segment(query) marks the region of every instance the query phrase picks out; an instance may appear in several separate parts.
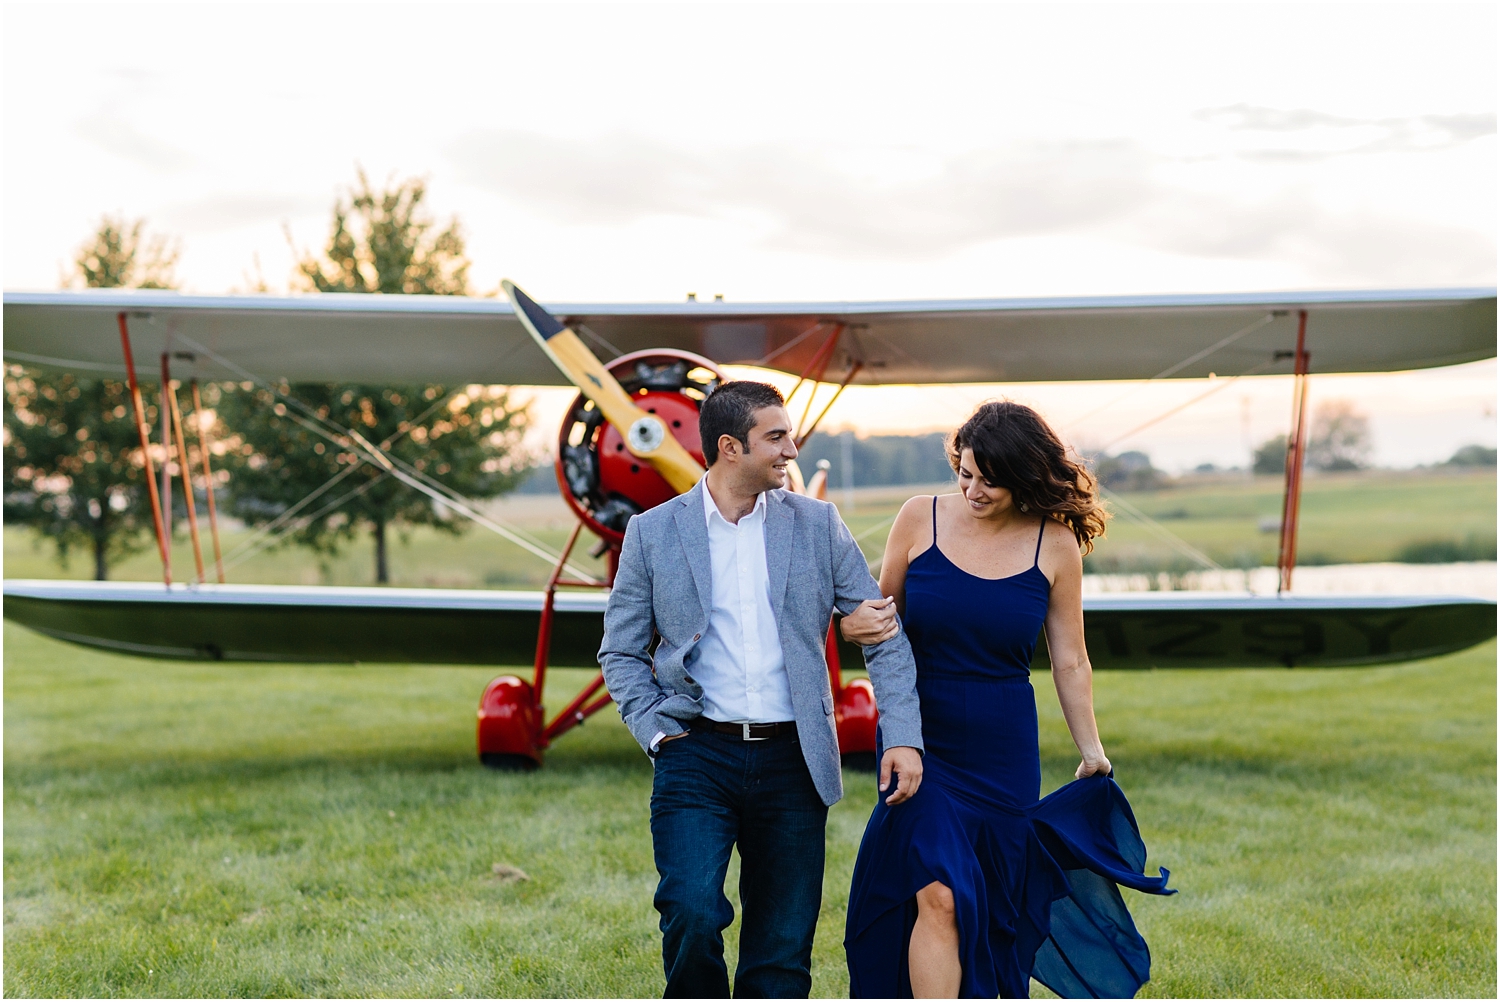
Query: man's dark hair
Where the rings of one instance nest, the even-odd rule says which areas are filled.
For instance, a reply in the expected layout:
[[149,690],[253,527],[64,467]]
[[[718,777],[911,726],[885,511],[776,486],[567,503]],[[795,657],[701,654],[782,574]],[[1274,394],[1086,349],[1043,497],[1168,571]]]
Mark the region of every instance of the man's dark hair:
[[763,383],[744,380],[725,382],[710,394],[699,408],[699,430],[703,453],[707,465],[711,466],[717,461],[719,453],[718,442],[722,435],[731,435],[749,449],[749,433],[756,423],[755,412],[766,407],[784,406],[785,402],[780,392],[773,386]]

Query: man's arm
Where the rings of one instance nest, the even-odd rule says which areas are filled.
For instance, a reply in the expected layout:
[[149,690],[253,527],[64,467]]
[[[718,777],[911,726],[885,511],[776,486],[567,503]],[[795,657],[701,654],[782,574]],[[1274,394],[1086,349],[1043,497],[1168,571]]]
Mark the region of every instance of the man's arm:
[[[905,746],[923,750],[919,702],[915,689],[916,669],[909,642],[903,631],[883,642],[862,648],[875,692],[884,742],[888,746]],[[863,554],[835,510],[830,507],[835,605],[841,614],[851,614],[864,600],[881,598],[878,585],[870,574]]]
[[671,737],[685,731],[680,721],[656,712],[656,708],[667,698],[654,676],[650,647],[655,631],[652,585],[638,528],[633,519],[627,527],[615,580],[606,608],[604,637],[598,657],[608,689],[624,721],[640,745],[650,754],[654,753],[653,745],[660,735]]
[[[886,801],[895,804],[909,798],[920,784],[922,769],[919,753],[923,748],[919,699],[915,690],[916,670],[909,642],[903,631],[890,639],[862,648],[880,716],[879,725],[886,751],[880,764],[880,791],[886,791],[893,767],[898,774],[898,788]],[[881,598],[878,585],[870,574],[863,554],[836,511],[830,506],[835,607],[843,614],[851,614],[864,600]]]

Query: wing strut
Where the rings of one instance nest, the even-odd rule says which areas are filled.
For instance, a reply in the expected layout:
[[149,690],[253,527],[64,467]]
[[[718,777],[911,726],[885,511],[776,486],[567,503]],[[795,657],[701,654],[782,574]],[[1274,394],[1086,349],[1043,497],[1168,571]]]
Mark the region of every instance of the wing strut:
[[170,378],[167,351],[161,353],[161,381],[159,399],[160,428],[163,450],[159,490],[163,523],[163,545],[170,563],[173,529],[173,512],[170,469],[172,458],[172,443],[171,412],[167,397]]
[[188,455],[182,427],[182,420],[177,393],[177,387],[171,381],[167,354],[163,352],[164,391],[170,404],[170,411],[185,499],[198,583],[207,583],[196,511],[196,505],[191,483],[191,466],[188,461]]
[[161,500],[158,494],[152,462],[149,451],[149,435],[144,419],[142,399],[137,381],[129,336],[126,312],[122,311],[117,315],[133,410],[141,448],[144,471],[153,518],[154,527],[163,566],[163,579],[166,586],[171,586],[171,571],[167,546],[163,526]]
[[797,436],[796,445],[799,450],[804,447],[828,412],[853,379],[863,368],[863,362],[853,362],[843,380],[818,415],[808,427]]
[[1296,560],[1298,523],[1308,431],[1307,422],[1308,369],[1310,356],[1305,346],[1308,311],[1300,310],[1298,316],[1298,330],[1294,362],[1293,414],[1292,426],[1288,437],[1285,470],[1285,483],[1278,563],[1278,594],[1290,593]]
[[199,450],[204,479],[208,512],[218,583],[222,584],[226,583],[216,511],[213,477],[211,469],[207,430],[203,420],[203,411],[198,381],[195,377],[191,382],[191,389]]

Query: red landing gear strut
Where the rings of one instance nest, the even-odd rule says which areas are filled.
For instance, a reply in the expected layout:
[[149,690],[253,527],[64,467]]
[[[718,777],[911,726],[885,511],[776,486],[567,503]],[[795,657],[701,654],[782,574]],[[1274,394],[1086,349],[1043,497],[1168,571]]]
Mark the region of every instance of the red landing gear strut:
[[[492,768],[508,770],[531,770],[541,766],[544,750],[559,736],[611,703],[601,671],[550,723],[544,723],[543,693],[552,634],[556,593],[559,587],[606,588],[612,583],[620,551],[613,544],[609,549],[608,581],[592,582],[563,578],[564,568],[583,527],[582,522],[574,528],[548,582],[540,622],[532,682],[510,675],[496,677],[485,689],[478,708],[477,743],[480,762]],[[843,684],[836,623],[831,623],[825,646],[839,747],[847,766],[873,769],[877,719],[873,687],[865,677]]]
[[552,721],[544,724],[543,694],[553,629],[555,601],[558,587],[607,588],[612,584],[619,556],[618,544],[609,545],[608,579],[602,583],[563,578],[565,566],[583,528],[582,521],[575,526],[548,581],[540,620],[532,683],[511,675],[497,677],[487,685],[478,708],[477,743],[481,763],[496,769],[531,770],[541,765],[543,752],[554,738],[578,725],[611,702],[611,696],[605,691],[602,670]]

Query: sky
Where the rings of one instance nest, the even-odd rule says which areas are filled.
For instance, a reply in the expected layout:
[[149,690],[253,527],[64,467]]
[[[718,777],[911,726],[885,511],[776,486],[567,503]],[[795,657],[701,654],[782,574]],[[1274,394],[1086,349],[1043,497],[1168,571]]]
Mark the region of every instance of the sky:
[[[4,288],[57,288],[102,213],[123,213],[181,241],[181,284],[194,292],[289,288],[293,248],[316,248],[326,238],[330,207],[362,167],[375,180],[424,176],[436,218],[462,221],[478,294],[510,276],[545,301],[681,301],[688,291],[738,302],[1491,285],[1495,284],[1495,8],[1491,5],[1229,4],[1155,5],[563,5],[5,5]],[[830,427],[880,433],[952,427],[980,400],[1002,396],[1034,403],[1079,447],[1098,447],[1211,388],[1199,381],[1147,386],[1080,384],[851,389],[829,415]],[[1315,379],[1312,402],[1346,398],[1371,417],[1378,463],[1401,466],[1440,460],[1467,441],[1495,445],[1494,361],[1421,373]],[[1250,443],[1286,430],[1291,407],[1288,378],[1243,379],[1114,447],[1144,449],[1165,469],[1243,463]],[[536,391],[538,428],[557,420],[564,394]]]

